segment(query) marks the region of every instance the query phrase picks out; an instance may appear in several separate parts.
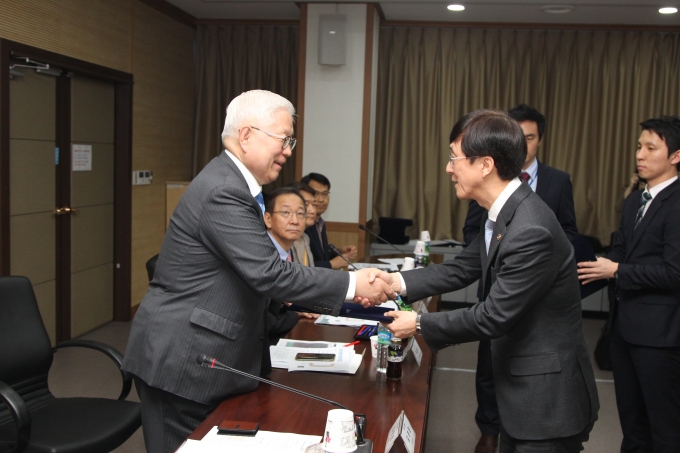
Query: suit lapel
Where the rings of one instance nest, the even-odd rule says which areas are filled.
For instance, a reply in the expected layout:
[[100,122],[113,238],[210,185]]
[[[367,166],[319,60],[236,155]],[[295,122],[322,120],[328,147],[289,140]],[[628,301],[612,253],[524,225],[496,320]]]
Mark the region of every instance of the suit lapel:
[[[516,189],[503,206],[497,218],[491,238],[488,255],[486,252],[484,241],[480,241],[483,248],[481,252],[483,273],[484,277],[485,297],[487,296],[492,283],[491,280],[490,270],[494,262],[502,242],[506,234],[508,226],[512,219],[517,208],[523,200],[533,192],[531,188],[528,184],[522,184]],[[488,217],[488,212],[483,219],[484,223]]]
[[[222,151],[218,157],[222,163],[230,168],[238,177],[242,185],[248,193],[250,193],[250,189],[245,178],[238,167],[226,153],[227,152]],[[256,210],[260,219],[264,221],[262,209],[256,199],[252,196],[250,196],[250,203]]]
[[[679,185],[680,185],[677,179],[676,181],[660,192],[650,203],[649,207],[640,222],[636,229],[634,223],[636,218],[631,216],[633,225],[630,231],[633,231],[630,241],[630,247],[627,248],[626,253],[626,260],[639,242],[649,224],[651,223],[654,217],[667,199],[676,193]],[[642,192],[638,192],[639,195]],[[637,210],[635,212],[637,215]]]

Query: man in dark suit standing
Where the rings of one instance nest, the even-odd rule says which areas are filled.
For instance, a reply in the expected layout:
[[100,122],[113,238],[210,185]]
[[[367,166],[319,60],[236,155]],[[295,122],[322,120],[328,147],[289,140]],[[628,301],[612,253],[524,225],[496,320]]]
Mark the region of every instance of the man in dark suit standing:
[[396,320],[387,327],[400,338],[419,332],[434,351],[458,343],[491,339],[493,373],[501,421],[500,452],[579,452],[597,417],[599,406],[593,372],[582,331],[580,294],[573,249],[554,214],[527,184],[522,183],[518,177],[526,156],[527,144],[520,126],[503,112],[490,110],[471,112],[456,123],[450,135],[450,160],[446,170],[452,177],[458,199],[475,199],[484,209],[483,221],[486,229],[458,257],[442,264],[392,275],[392,287],[410,300],[461,289],[479,279],[485,301],[469,308],[447,312],[419,314],[404,311],[388,313]]
[[220,372],[199,366],[196,358],[202,354],[212,356],[234,368],[257,375],[268,358],[266,320],[270,299],[294,302],[321,313],[337,314],[345,300],[361,295],[365,303],[383,301],[395,294],[382,280],[370,281],[369,272],[339,272],[307,267],[281,260],[266,231],[263,216],[264,207],[261,186],[275,180],[295,145],[293,125],[294,108],[288,100],[271,92],[256,90],[241,94],[228,105],[223,136],[225,151],[212,160],[190,184],[173,214],[161,248],[153,279],[134,319],[122,368],[134,375],[141,400],[145,444],[149,453],[173,452],[221,401],[230,395],[251,391],[257,387],[257,381],[235,374]]
[[345,258],[345,260],[329,249],[325,222],[321,215],[325,213],[328,207],[330,199],[330,190],[331,184],[327,177],[318,173],[310,173],[302,178],[301,182],[306,183],[316,191],[314,203],[316,211],[316,217],[315,224],[308,227],[305,231],[310,240],[310,248],[314,258],[315,266],[336,269],[341,269],[348,266],[346,259],[349,260],[356,258],[357,252],[356,246],[349,245],[341,247],[339,250]]
[[[535,156],[544,136],[546,124],[546,117],[536,109],[525,104],[521,104],[508,111],[509,116],[518,122],[524,134],[527,145],[527,155],[520,174],[520,179],[527,183],[555,214],[564,232],[570,239],[578,234],[576,225],[572,186],[569,174],[541,163]],[[496,400],[491,359],[491,347],[488,339],[479,342],[476,378],[476,391],[478,406],[475,416],[476,422],[482,434],[475,449],[475,453],[493,453],[497,447],[501,421]],[[478,235],[483,228],[481,221],[485,211],[476,201],[471,200],[463,230],[465,243],[469,245]],[[478,295],[481,302],[483,288],[479,286]]]
[[596,261],[579,263],[579,278],[585,283],[604,278],[616,278],[617,296],[610,310],[612,335],[610,350],[618,410],[623,434],[621,452],[680,452],[680,184],[677,179],[680,166],[680,119],[676,117],[652,118],[640,124],[643,130],[638,141],[636,157],[638,175],[648,181],[645,189],[634,191],[625,201],[619,229],[612,250],[607,256]]

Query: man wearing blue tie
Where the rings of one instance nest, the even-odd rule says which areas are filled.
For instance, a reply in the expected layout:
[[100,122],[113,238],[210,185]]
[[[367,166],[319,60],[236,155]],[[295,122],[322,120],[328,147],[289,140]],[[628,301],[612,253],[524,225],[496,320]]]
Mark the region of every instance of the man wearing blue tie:
[[518,452],[575,453],[581,450],[597,417],[599,406],[594,376],[582,330],[580,295],[573,248],[551,209],[518,177],[526,156],[527,145],[521,127],[503,111],[479,110],[468,114],[455,124],[450,135],[450,156],[446,170],[455,185],[456,196],[460,199],[475,199],[484,210],[484,235],[479,234],[457,257],[442,264],[390,275],[393,289],[409,301],[461,289],[479,280],[484,301],[469,308],[436,313],[390,311],[386,315],[396,319],[386,326],[400,339],[419,332],[431,349],[436,350],[466,342],[490,339],[494,382],[501,420],[500,453]]
[[623,434],[621,452],[680,452],[680,184],[677,179],[680,165],[680,118],[666,116],[641,122],[643,130],[638,140],[636,158],[638,174],[648,182],[644,190],[634,191],[625,201],[619,229],[612,250],[607,256],[596,261],[579,263],[579,278],[585,283],[604,278],[616,278],[618,296],[612,303],[610,314],[612,339],[610,351],[619,416]]

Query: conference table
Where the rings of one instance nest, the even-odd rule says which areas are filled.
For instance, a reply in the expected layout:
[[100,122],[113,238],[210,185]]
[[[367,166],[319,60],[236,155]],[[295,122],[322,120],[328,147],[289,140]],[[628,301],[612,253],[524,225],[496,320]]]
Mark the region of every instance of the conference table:
[[[408,353],[403,363],[403,372],[401,380],[387,380],[385,374],[376,372],[376,364],[370,353],[370,341],[364,340],[354,346],[357,353],[365,352],[361,365],[355,375],[313,372],[289,372],[283,369],[274,369],[268,379],[336,402],[355,412],[366,415],[365,438],[373,441],[373,453],[383,453],[389,431],[403,410],[416,434],[415,453],[424,452],[431,375],[435,362],[436,355],[430,351],[421,336],[415,335],[415,339],[423,353],[421,363],[419,367],[412,351]],[[224,420],[260,422],[260,430],[322,436],[328,411],[337,408],[326,403],[260,382],[256,391],[228,398],[188,437],[198,441],[215,426]],[[296,326],[285,338],[304,340],[319,340],[344,343],[351,343],[357,328],[342,326],[315,325],[313,320],[302,318]],[[400,439],[393,444],[392,452],[408,452]],[[434,297],[427,307],[428,311],[438,311],[440,298]]]

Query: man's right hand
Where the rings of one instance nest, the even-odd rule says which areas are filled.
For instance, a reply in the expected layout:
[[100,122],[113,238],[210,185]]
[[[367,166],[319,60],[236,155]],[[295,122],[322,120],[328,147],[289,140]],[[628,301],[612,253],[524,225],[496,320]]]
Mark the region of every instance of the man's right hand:
[[355,272],[356,278],[355,302],[360,303],[366,308],[372,306],[377,305],[388,300],[392,300],[396,298],[396,294],[389,283],[391,279],[390,275],[378,269],[369,268],[360,270]]

